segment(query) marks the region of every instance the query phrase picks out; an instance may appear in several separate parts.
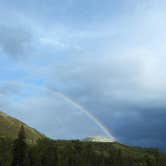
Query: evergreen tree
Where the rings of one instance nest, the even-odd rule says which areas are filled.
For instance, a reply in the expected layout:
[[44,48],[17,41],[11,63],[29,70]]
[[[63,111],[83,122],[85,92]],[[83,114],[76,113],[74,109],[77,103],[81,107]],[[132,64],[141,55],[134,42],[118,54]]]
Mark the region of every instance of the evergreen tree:
[[26,150],[27,147],[26,142],[26,138],[25,133],[24,126],[21,126],[20,130],[19,130],[17,139],[14,141],[13,148],[13,157],[12,166],[25,166]]

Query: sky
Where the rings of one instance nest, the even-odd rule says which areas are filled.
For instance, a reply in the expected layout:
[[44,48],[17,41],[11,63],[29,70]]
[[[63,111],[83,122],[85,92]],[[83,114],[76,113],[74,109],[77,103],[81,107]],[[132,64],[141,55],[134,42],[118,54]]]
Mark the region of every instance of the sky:
[[151,147],[158,147],[166,151],[166,135],[165,131],[166,123],[166,79],[165,75],[166,69],[166,49],[165,45],[166,41],[166,2],[163,0],[101,0],[30,0],[26,1],[16,0],[0,0],[0,110],[1,110],[22,120],[47,135],[53,138],[74,139],[97,135],[108,136],[108,131],[117,140],[122,143],[133,145]]

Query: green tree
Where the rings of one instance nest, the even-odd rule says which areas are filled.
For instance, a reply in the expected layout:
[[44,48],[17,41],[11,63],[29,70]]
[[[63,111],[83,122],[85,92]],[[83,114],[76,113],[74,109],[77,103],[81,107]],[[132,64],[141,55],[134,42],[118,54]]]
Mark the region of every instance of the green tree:
[[17,139],[14,141],[13,148],[13,157],[12,166],[25,166],[26,150],[27,149],[26,138],[24,127],[25,126],[21,126],[20,130],[19,130]]

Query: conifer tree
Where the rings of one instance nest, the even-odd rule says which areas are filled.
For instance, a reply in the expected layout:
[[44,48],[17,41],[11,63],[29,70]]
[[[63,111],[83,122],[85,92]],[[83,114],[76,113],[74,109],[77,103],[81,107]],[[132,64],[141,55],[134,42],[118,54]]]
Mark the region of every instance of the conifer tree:
[[24,162],[25,164],[26,150],[27,147],[26,142],[26,137],[24,127],[25,126],[21,126],[20,130],[19,130],[17,139],[14,141],[13,148],[13,157],[12,166],[25,166],[25,165]]

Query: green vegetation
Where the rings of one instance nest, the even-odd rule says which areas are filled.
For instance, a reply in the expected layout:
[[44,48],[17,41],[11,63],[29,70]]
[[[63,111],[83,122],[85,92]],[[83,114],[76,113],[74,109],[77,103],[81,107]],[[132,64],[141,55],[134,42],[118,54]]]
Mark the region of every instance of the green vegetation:
[[0,164],[3,166],[166,166],[166,155],[160,151],[156,149],[151,149],[135,147],[131,147],[127,146],[117,143],[102,143],[86,142],[82,142],[77,140],[73,141],[66,141],[58,140],[60,141],[51,140],[47,138],[41,139],[35,144],[26,144],[26,141],[24,141],[24,134],[19,134],[23,133],[21,129],[18,135],[18,137],[15,141],[7,139],[1,138],[0,141]]
[[5,137],[0,137],[0,166],[166,166],[166,154],[157,149],[150,149],[146,148],[132,147],[124,145],[117,143],[105,143],[89,142],[85,142],[77,140],[70,141],[56,140],[56,141],[45,137],[41,137],[33,144],[25,140],[28,139],[26,132],[27,126],[22,125],[19,130],[15,140],[13,138]]

